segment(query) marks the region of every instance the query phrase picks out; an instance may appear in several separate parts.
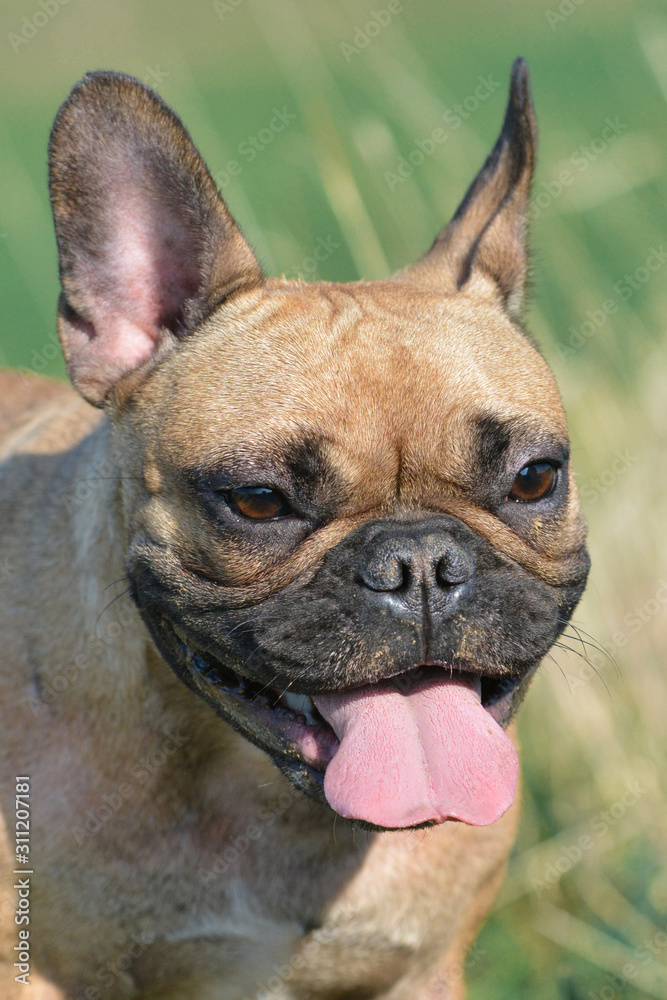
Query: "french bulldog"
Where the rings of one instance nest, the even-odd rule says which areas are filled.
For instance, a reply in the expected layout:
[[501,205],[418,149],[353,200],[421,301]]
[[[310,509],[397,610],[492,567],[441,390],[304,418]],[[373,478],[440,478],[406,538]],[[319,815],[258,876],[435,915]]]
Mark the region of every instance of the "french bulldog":
[[526,222],[537,137],[526,64],[517,59],[500,136],[451,221],[419,262],[387,280],[343,284],[266,278],[179,118],[148,87],[127,75],[99,71],[84,76],[58,111],[49,146],[50,184],[60,269],[59,334],[72,386],[11,372],[0,379],[1,668],[3,875],[0,993],[7,1000],[307,1000],[461,1000],[470,945],[497,892],[516,828],[518,763],[513,718],[538,665],[564,628],[581,595],[588,571],[584,525],[568,460],[568,428],[554,378],[521,322],[528,268]]

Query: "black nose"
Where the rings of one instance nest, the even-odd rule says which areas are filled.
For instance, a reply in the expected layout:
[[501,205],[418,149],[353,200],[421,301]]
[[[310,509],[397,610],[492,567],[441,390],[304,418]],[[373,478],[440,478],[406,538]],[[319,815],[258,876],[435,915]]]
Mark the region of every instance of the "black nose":
[[475,571],[471,555],[447,532],[435,529],[432,525],[402,524],[394,522],[377,529],[366,545],[358,566],[357,580],[365,588],[378,594],[398,596],[408,603],[430,599],[441,599],[455,588],[467,582]]

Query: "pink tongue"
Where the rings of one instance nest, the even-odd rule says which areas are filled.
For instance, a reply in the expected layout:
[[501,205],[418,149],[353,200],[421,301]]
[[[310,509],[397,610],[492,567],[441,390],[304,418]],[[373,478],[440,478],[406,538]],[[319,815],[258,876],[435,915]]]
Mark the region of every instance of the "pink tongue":
[[451,817],[473,825],[490,825],[512,805],[517,780],[518,762],[515,748],[499,725],[481,705],[478,689],[460,675],[450,679],[447,675],[417,685],[405,695],[389,680],[346,692],[316,696],[312,699],[341,742],[325,773],[324,792],[331,807],[342,816],[389,828],[402,828],[429,821],[441,822]]

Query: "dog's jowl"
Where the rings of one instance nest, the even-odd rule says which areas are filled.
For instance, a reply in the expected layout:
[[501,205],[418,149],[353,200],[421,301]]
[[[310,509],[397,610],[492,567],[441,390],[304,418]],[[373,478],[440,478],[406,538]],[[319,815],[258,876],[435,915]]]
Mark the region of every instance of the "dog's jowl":
[[526,66],[518,59],[499,139],[451,221],[422,260],[389,280],[341,285],[266,278],[181,122],[150,89],[130,77],[102,71],[84,77],[58,112],[50,141],[50,183],[62,288],[57,323],[72,387],[11,373],[0,376],[0,582],[3,859],[0,996],[45,1000],[249,1000],[462,998],[466,954],[497,890],[516,825],[517,754],[512,719],[536,668],[566,624],[583,590],[588,564],[575,485],[569,473],[567,423],[551,373],[520,324],[527,265],[525,222],[537,139]]

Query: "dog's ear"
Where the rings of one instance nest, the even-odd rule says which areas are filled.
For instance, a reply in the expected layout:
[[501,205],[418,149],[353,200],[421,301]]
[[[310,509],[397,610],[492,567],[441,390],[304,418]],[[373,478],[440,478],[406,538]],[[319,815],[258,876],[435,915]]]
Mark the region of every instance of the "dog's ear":
[[528,69],[524,59],[516,59],[512,68],[508,103],[504,121],[498,140],[449,224],[440,234],[427,254],[414,266],[395,278],[450,293],[463,290],[468,294],[501,301],[512,318],[520,317],[528,271],[527,222],[526,218],[537,143],[537,129],[530,91]]
[[87,73],[59,110],[52,130],[49,149],[49,174],[62,288],[59,312],[59,331],[70,377],[83,396],[98,406],[120,379],[152,358],[165,342],[186,335],[223,301],[240,290],[257,285],[264,279],[258,262],[222,200],[205,165],[181,122],[153,91],[134,78],[110,72]]

